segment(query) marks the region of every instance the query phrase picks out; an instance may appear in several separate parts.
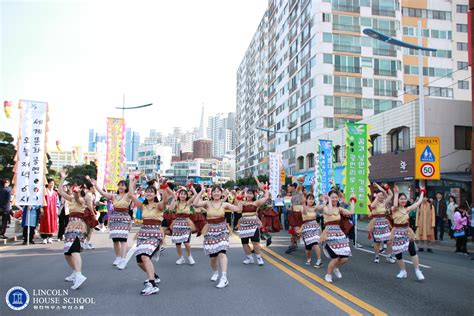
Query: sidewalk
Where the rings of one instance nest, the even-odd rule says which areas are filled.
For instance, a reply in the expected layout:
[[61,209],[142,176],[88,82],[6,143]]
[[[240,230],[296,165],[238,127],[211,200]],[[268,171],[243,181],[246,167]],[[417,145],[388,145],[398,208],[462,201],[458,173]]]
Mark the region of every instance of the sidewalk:
[[[8,239],[0,239],[0,246],[15,242],[21,240],[23,240],[22,233],[21,220],[18,220],[14,218],[12,218],[8,228],[7,229],[5,235]],[[21,223],[20,224],[21,231],[18,233],[15,232],[16,221],[17,222]]]

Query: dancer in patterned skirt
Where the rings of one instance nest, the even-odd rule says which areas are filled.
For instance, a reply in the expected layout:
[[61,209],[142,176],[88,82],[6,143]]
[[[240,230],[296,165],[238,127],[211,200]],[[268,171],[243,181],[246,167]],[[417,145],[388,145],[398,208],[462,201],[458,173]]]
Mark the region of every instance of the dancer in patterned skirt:
[[245,201],[239,206],[242,211],[242,216],[238,224],[238,229],[242,244],[246,257],[243,262],[245,264],[249,264],[254,263],[254,261],[251,250],[249,246],[249,242],[252,241],[253,249],[256,255],[257,263],[261,267],[264,263],[264,262],[261,256],[260,237],[260,228],[262,225],[260,220],[257,215],[258,208],[265,204],[269,197],[269,189],[268,184],[264,185],[256,179],[258,187],[262,190],[264,190],[265,194],[262,199],[256,200],[257,191],[253,190],[247,190],[245,194]]
[[303,223],[301,229],[301,234],[305,245],[307,261],[306,259],[306,265],[311,265],[311,253],[313,249],[317,257],[317,260],[314,266],[316,268],[320,268],[322,265],[321,255],[321,251],[319,246],[321,230],[320,226],[316,220],[318,211],[322,211],[324,208],[324,204],[317,206],[315,204],[315,198],[313,194],[309,193],[306,197],[306,201],[302,214]]
[[415,271],[416,276],[418,280],[424,280],[425,278],[419,267],[419,260],[416,249],[415,239],[415,235],[413,231],[409,226],[409,213],[412,211],[417,209],[422,202],[426,191],[422,188],[420,196],[416,202],[408,207],[406,207],[407,201],[407,196],[403,193],[399,193],[399,189],[395,185],[394,190],[394,205],[392,209],[393,213],[394,227],[391,233],[390,240],[392,240],[393,255],[395,254],[400,270],[396,277],[402,279],[407,277],[407,273],[405,267],[405,263],[402,258],[403,252],[408,251],[411,257]]
[[341,214],[348,215],[354,214],[354,209],[356,200],[354,195],[351,196],[351,209],[350,211],[338,206],[339,196],[336,191],[329,191],[329,203],[324,207],[323,212],[325,228],[320,237],[320,241],[325,244],[324,249],[325,255],[331,258],[331,260],[327,269],[327,273],[325,279],[327,282],[332,283],[332,273],[334,272],[335,276],[340,279],[342,275],[339,268],[348,261],[348,257],[352,255],[348,239],[340,227]]
[[140,293],[145,296],[157,293],[159,289],[156,285],[161,281],[155,271],[154,266],[151,259],[154,255],[158,255],[159,248],[164,236],[163,228],[161,226],[163,219],[163,213],[169,194],[172,194],[167,185],[165,179],[160,187],[163,192],[161,203],[158,199],[156,187],[152,185],[145,188],[145,200],[142,202],[134,195],[137,176],[130,178],[130,190],[128,194],[129,198],[142,210],[143,223],[137,235],[137,246],[134,254],[136,258],[138,266],[147,274],[147,279],[145,282],[145,287]]
[[128,187],[126,181],[122,180],[118,182],[118,189],[116,194],[106,193],[97,184],[96,180],[85,177],[92,182],[98,192],[107,199],[112,201],[113,205],[113,210],[109,216],[109,237],[113,240],[113,244],[116,257],[115,261],[112,264],[121,270],[125,269],[127,262],[126,258],[128,246],[127,241],[130,229],[131,229],[131,218],[129,214],[130,199],[128,195]]
[[194,194],[192,197],[188,194],[188,190],[184,187],[179,188],[176,194],[178,200],[170,205],[170,209],[174,209],[177,217],[171,224],[170,228],[172,232],[171,240],[176,246],[178,256],[177,265],[183,265],[186,261],[184,257],[183,258],[182,245],[184,243],[189,264],[194,265],[196,261],[192,258],[190,241],[192,232],[196,230],[195,226],[190,217],[192,214],[192,205],[197,195],[197,193],[191,185],[191,189]]
[[61,181],[58,190],[60,196],[69,202],[69,221],[64,234],[64,254],[67,262],[73,271],[71,275],[65,278],[66,281],[73,282],[71,289],[78,289],[87,279],[82,273],[82,261],[80,253],[84,247],[85,237],[85,233],[87,228],[84,219],[84,214],[86,209],[92,209],[93,205],[90,193],[87,196],[85,190],[80,188],[76,185],[72,185],[72,195],[67,194],[63,189],[63,185],[67,175],[65,172],[61,172]]
[[229,227],[225,221],[225,210],[227,209],[235,212],[239,210],[239,207],[221,201],[223,191],[220,186],[214,185],[211,190],[211,199],[208,201],[203,201],[202,196],[205,190],[203,185],[193,204],[196,207],[204,207],[207,211],[207,220],[208,224],[203,228],[204,242],[204,248],[205,254],[210,256],[210,261],[212,272],[211,281],[217,281],[218,277],[218,261],[221,269],[221,277],[219,282],[216,287],[219,288],[225,288],[229,283],[227,277],[227,268],[228,262],[226,252],[229,247]]
[[[373,184],[377,187],[376,196],[371,206],[369,216],[373,218],[368,225],[368,229],[372,236],[374,243],[374,250],[375,254],[374,263],[379,263],[379,254],[381,249],[381,244],[389,240],[391,228],[390,223],[387,217],[387,207],[393,198],[393,194],[390,187],[386,186],[387,193],[381,186],[374,182]],[[389,256],[385,259],[390,263],[395,263],[395,259],[392,257],[390,243],[388,245]]]

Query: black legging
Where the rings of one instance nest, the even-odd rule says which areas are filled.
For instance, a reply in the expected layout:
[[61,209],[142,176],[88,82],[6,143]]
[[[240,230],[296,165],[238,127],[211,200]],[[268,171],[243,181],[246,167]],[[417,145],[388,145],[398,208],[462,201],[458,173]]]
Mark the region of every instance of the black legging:
[[232,212],[226,212],[225,215],[225,219],[227,224],[230,226],[232,225]]
[[[410,241],[409,244],[408,251],[410,255],[410,256],[414,257],[413,256],[417,255],[416,247],[414,241]],[[396,259],[398,260],[402,260],[402,253],[398,253],[400,254],[396,254]]]
[[23,229],[23,240],[26,242],[28,238],[28,227],[30,231],[29,237],[29,241],[32,242],[34,238],[35,231],[35,227],[30,227],[24,226]]
[[63,238],[65,232],[65,228],[67,227],[69,220],[69,215],[65,215],[64,211],[64,207],[58,218],[59,220],[58,235],[58,239],[62,239],[62,236]]
[[242,214],[240,213],[234,213],[234,221],[233,225],[234,223],[233,227],[234,229],[237,228],[238,221],[239,221],[242,216]]
[[456,252],[467,253],[467,238],[466,233],[465,235],[457,237],[456,238]]

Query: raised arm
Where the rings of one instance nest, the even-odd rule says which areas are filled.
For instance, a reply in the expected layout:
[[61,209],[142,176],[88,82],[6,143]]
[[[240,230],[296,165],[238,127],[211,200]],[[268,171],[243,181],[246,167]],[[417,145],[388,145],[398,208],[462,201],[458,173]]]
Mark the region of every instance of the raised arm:
[[205,190],[204,185],[201,185],[201,190],[194,200],[192,205],[196,208],[203,207],[207,207],[207,202],[202,200],[202,196]]
[[345,209],[340,207],[341,208],[339,208],[342,214],[347,215],[352,215],[354,214],[355,206],[356,199],[354,194],[352,194],[350,199],[351,203],[350,206],[350,210]]
[[265,191],[264,191],[265,193],[263,197],[255,202],[255,204],[258,208],[259,207],[265,204],[269,198],[270,196],[268,188],[269,187],[265,187]]
[[143,207],[143,202],[138,199],[135,194],[135,190],[137,178],[136,180],[135,176],[130,176],[129,179],[129,188],[128,195],[131,200],[135,205],[138,208],[142,209]]
[[424,196],[424,190],[421,190],[421,193],[419,197],[415,203],[414,203],[405,210],[409,211],[412,211],[418,208],[421,204],[423,200]]
[[242,203],[240,203],[237,205],[233,205],[229,203],[225,202],[224,204],[223,202],[223,208],[229,210],[233,212],[238,212],[242,211]]
[[394,186],[394,201],[393,205],[394,207],[398,207],[398,206],[399,190],[397,186]]
[[198,194],[195,189],[193,185],[190,185],[190,189],[193,194],[192,198],[190,198],[187,202],[188,205],[193,205],[193,204],[196,199],[198,195]]
[[[174,194],[174,192],[168,187],[167,187],[163,189],[162,195],[162,199],[160,203],[159,202],[158,207],[160,210],[164,210],[166,207],[167,202],[170,196]],[[163,183],[166,184],[166,183],[167,182]],[[175,203],[175,201],[172,202]]]
[[74,199],[74,197],[64,192],[63,188],[64,182],[67,176],[67,174],[63,171],[61,171],[61,179],[59,184],[58,191],[59,195],[69,202],[72,202]]
[[92,179],[88,176],[84,177],[91,182],[99,193],[107,199],[109,200],[113,200],[114,196],[113,194],[105,192],[102,188],[99,187],[96,180],[94,179]]
[[384,205],[388,206],[390,202],[393,198],[394,195],[391,189],[387,185],[387,196],[385,200],[384,201]]

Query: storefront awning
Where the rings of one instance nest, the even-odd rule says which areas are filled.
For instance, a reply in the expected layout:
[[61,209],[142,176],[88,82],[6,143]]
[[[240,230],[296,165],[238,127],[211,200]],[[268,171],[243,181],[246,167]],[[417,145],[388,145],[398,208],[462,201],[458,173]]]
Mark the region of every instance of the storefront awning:
[[471,174],[469,173],[444,173],[446,174],[441,174],[441,179],[444,180],[460,182],[465,182],[467,183],[472,181]]

